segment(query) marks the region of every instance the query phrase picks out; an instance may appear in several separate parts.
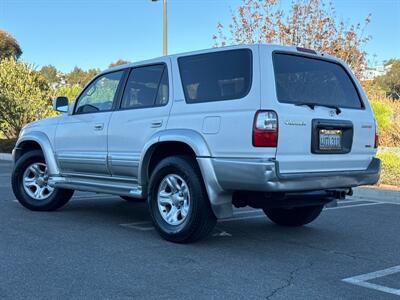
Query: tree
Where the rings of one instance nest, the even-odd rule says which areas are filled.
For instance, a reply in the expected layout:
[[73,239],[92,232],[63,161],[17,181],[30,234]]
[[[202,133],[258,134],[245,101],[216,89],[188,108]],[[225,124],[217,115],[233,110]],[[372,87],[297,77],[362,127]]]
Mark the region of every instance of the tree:
[[43,66],[40,70],[40,72],[48,82],[48,83],[52,85],[56,85],[60,82],[60,78],[59,78],[57,69],[52,65],[45,65],[47,66]]
[[386,74],[375,78],[375,81],[378,86],[386,92],[387,96],[392,98],[395,99],[400,99],[400,59],[391,59],[385,63],[385,66],[388,70]]
[[4,58],[0,63],[0,131],[8,138],[13,138],[17,136],[22,128],[26,123],[52,115],[50,99],[50,90],[49,86],[40,73],[34,70],[31,66],[24,62],[18,62],[13,58]]
[[62,86],[55,91],[54,94],[55,97],[60,96],[66,96],[71,103],[78,95],[81,92],[82,88],[82,87],[76,84],[74,85],[70,85]]
[[116,66],[130,63],[130,61],[127,61],[122,59],[118,59],[118,60],[114,62],[109,65],[109,68],[114,67]]
[[322,0],[293,0],[289,14],[285,15],[279,4],[279,0],[242,0],[242,4],[232,13],[232,21],[228,27],[228,33],[222,23],[217,23],[217,32],[213,37],[215,47],[231,44],[274,43],[286,45],[293,45],[312,49],[334,55],[344,60],[352,69],[356,75],[360,76],[366,61],[366,53],[363,48],[370,39],[369,35],[364,37],[364,30],[370,21],[370,14],[365,19],[365,24],[347,25],[343,22],[337,20],[334,7],[331,3],[327,6]]
[[0,29],[0,60],[1,60],[8,57],[14,58],[16,60],[21,56],[22,52],[22,51],[18,43],[14,37],[5,31]]
[[65,77],[67,84],[72,85],[78,85],[82,87],[86,85],[87,82],[100,72],[100,70],[98,69],[90,69],[86,71],[78,67],[75,67],[71,72],[66,74]]

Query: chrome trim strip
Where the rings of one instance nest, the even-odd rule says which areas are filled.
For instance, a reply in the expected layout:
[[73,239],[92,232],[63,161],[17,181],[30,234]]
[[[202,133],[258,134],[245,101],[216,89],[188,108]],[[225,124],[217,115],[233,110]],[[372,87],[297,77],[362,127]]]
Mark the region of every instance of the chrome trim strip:
[[98,175],[96,174],[78,173],[65,172],[61,175],[67,178],[71,178],[78,179],[80,178],[85,179],[91,178],[96,180],[100,180],[113,181],[129,182],[133,184],[137,184],[137,179],[129,177],[118,176]]

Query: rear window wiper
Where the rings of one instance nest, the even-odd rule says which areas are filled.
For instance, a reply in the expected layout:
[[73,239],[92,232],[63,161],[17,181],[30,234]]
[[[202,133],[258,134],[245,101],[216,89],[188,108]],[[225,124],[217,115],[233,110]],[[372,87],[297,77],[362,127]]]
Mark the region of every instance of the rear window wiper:
[[341,113],[341,109],[337,106],[334,105],[324,104],[309,102],[301,102],[297,103],[293,103],[297,106],[307,106],[314,110],[315,106],[319,106],[326,107],[330,108],[335,109],[337,115],[339,115]]

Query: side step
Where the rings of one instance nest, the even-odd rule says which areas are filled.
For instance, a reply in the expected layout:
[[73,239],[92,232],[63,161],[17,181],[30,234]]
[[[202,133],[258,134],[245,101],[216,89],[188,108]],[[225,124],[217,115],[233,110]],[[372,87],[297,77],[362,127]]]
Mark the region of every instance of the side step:
[[137,198],[144,198],[141,187],[136,183],[132,181],[110,178],[105,179],[103,178],[97,178],[99,179],[76,177],[72,178],[68,177],[53,177],[49,179],[49,185],[58,188],[72,189],[75,190],[93,192],[111,194],[127,196]]

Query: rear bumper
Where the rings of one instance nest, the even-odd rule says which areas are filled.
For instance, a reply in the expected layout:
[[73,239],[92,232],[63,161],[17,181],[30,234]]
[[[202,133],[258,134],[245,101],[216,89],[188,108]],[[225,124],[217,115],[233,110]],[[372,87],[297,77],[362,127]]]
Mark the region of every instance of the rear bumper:
[[279,163],[276,161],[261,161],[238,159],[221,159],[213,158],[212,162],[219,185],[225,190],[230,191],[242,190],[272,192],[288,192],[309,191],[342,188],[348,188],[363,185],[368,185],[375,184],[379,179],[381,164],[379,159],[373,158],[367,169],[360,171],[349,171],[329,172],[282,174],[279,171]]

